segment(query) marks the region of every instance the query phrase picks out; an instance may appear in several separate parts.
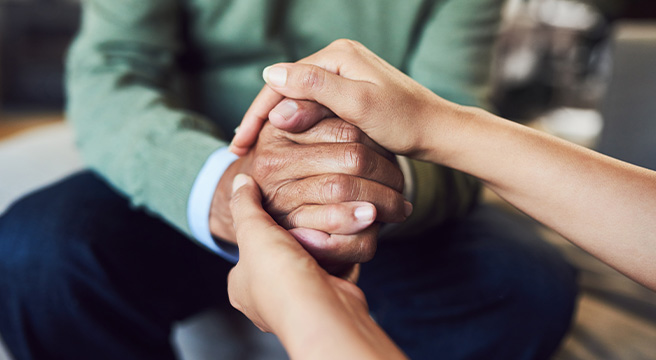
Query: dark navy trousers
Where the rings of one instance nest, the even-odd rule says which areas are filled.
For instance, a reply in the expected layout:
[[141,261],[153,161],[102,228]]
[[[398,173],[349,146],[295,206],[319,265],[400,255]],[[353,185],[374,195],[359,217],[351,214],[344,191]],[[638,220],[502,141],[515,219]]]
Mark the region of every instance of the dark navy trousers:
[[[17,201],[0,219],[0,332],[15,359],[175,359],[169,340],[173,323],[209,307],[228,307],[225,279],[232,264],[200,247],[156,217],[134,208],[93,173],[85,171]],[[577,291],[574,271],[559,254],[537,236],[532,223],[487,206],[478,206],[465,220],[429,231],[420,237],[380,243],[375,259],[363,266],[359,284],[365,292],[374,317],[412,359],[545,359],[554,351],[570,325]]]

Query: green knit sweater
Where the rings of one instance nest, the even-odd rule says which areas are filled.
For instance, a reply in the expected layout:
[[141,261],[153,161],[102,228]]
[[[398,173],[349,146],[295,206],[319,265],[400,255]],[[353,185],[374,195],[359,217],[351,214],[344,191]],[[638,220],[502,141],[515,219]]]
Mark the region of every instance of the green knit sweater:
[[[350,38],[358,41],[444,98],[466,105],[480,105],[485,97],[491,51],[497,28],[502,0],[120,0],[85,0],[80,32],[70,50],[67,63],[68,118],[76,129],[78,144],[88,165],[129,198],[135,206],[142,206],[161,217],[185,233],[189,233],[186,210],[192,184],[208,156],[226,143],[248,107],[262,86],[261,70],[274,62],[296,60],[319,50],[337,38]],[[416,182],[415,213],[409,221],[415,230],[463,214],[472,202],[477,186],[474,181],[452,170],[422,163],[412,163]]]

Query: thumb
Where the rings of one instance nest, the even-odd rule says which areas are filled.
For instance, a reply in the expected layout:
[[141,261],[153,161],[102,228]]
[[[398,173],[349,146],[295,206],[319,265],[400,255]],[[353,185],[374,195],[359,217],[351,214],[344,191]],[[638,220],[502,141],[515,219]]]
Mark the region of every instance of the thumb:
[[[299,63],[282,63],[266,67],[263,72],[263,77],[269,87],[276,92],[284,96],[295,99],[316,101],[329,109],[339,117],[352,124],[358,126],[358,115],[363,113],[373,84],[363,81],[349,79],[314,65]],[[300,131],[307,129],[314,125],[317,121],[312,122],[306,121],[301,124],[277,123],[287,121],[298,121],[303,119],[294,118],[287,120],[279,116],[271,120],[273,125],[279,128],[294,128]]]
[[246,155],[251,147],[254,145],[261,130],[265,122],[268,118],[270,110],[276,106],[284,98],[267,86],[264,86],[251,105],[245,114],[239,127],[235,131],[235,135],[230,145],[230,150],[237,155],[242,156]]
[[243,174],[237,174],[233,181],[232,196],[230,206],[238,243],[243,239],[248,239],[252,237],[260,237],[273,225],[278,225],[262,207],[262,196],[259,187],[250,176]]

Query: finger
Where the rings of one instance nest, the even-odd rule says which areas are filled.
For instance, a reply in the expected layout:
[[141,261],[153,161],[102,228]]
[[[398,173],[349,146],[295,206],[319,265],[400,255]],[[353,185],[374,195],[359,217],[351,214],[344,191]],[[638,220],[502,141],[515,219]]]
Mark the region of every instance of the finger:
[[321,205],[308,205],[302,206],[277,221],[286,229],[295,228],[310,228],[333,234],[341,234],[345,235],[356,234],[365,229],[373,223],[376,217],[376,209],[374,205],[363,202],[344,202],[344,203]]
[[275,197],[288,200],[275,203],[275,198],[270,199],[267,205],[271,205],[270,212],[277,215],[282,215],[291,213],[298,208],[304,205],[313,204],[323,205],[357,201],[371,203],[376,207],[376,220],[387,223],[404,221],[412,211],[412,205],[404,199],[401,193],[377,182],[358,177],[339,174],[327,174],[319,175],[288,183],[277,190]]
[[275,106],[269,113],[268,117],[272,124],[279,129],[290,132],[300,132],[309,128],[314,124],[325,118],[334,116],[333,112],[322,105],[312,101],[285,99]]
[[279,94],[295,99],[316,101],[330,109],[340,117],[346,119],[350,122],[355,121],[354,125],[359,126],[357,117],[367,105],[371,105],[367,100],[373,84],[365,81],[351,80],[314,65],[297,63],[280,63],[263,69],[263,77],[269,87]]
[[248,248],[247,244],[253,242],[252,239],[258,239],[267,238],[269,242],[280,241],[288,236],[287,232],[278,225],[262,207],[262,196],[259,188],[253,179],[249,176],[242,174],[237,174],[233,181],[233,191],[230,206],[238,244],[241,251]]
[[242,174],[237,174],[234,179],[232,185],[232,198],[230,201],[230,209],[235,226],[235,231],[238,233],[243,232],[242,238],[247,238],[258,229],[277,224],[262,207],[262,194],[259,188],[255,182],[250,176]]
[[[299,144],[334,143],[360,143],[370,148],[394,163],[395,161],[395,155],[382,147],[374,141],[361,130],[355,126],[339,118],[332,117],[324,119],[302,133],[286,133],[284,137]],[[277,127],[276,123],[272,119],[271,124]]]
[[272,178],[293,174],[294,179],[302,179],[322,174],[342,174],[360,177],[380,183],[400,192],[402,191],[404,184],[403,174],[397,165],[361,143],[342,143],[332,144],[321,143],[309,145],[294,145],[294,151],[290,151],[283,164],[281,161],[274,162],[264,159],[262,164],[256,167],[269,174],[273,165],[277,169],[284,166],[284,170]]
[[305,249],[309,253],[315,258],[320,265],[333,274],[344,274],[353,264],[366,262],[372,259],[375,253],[377,246],[377,236],[379,228],[379,224],[374,224],[356,235],[342,235],[322,233],[314,229],[300,228],[293,229],[289,231]]
[[265,85],[256,97],[247,111],[228,149],[237,155],[241,156],[245,155],[248,151],[255,143],[258,135],[264,123],[268,118],[270,110],[276,106],[283,98],[283,97]]
[[[333,256],[324,253],[322,249],[316,249],[312,244],[320,244],[326,242],[334,243],[336,241],[348,243],[347,239],[355,239],[357,236],[332,235],[318,230],[307,228],[298,228],[289,230],[290,234],[295,237],[297,241],[317,262],[322,268],[332,275],[338,276],[349,271],[355,263],[352,259],[362,257],[354,253],[348,254],[348,258],[342,259],[339,255]],[[333,238],[332,242],[327,240]]]

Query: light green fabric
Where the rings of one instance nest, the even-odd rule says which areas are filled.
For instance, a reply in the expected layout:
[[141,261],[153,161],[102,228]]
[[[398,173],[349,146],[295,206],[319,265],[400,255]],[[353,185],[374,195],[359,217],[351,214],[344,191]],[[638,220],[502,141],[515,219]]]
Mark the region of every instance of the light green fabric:
[[[503,0],[445,0],[441,1],[397,0],[88,0],[83,2],[83,23],[67,60],[68,118],[76,129],[79,146],[87,163],[130,199],[135,206],[142,206],[159,215],[185,233],[189,233],[186,216],[187,200],[193,181],[209,154],[227,143],[222,134],[230,134],[263,84],[260,73],[264,67],[278,61],[293,61],[317,51],[339,37],[357,40],[443,97],[462,104],[480,105],[485,97],[491,49]],[[418,179],[417,197],[438,207],[426,206],[440,213],[429,222],[440,222],[468,207],[475,187],[450,170],[436,169],[426,180]],[[432,171],[416,171],[419,177]]]

